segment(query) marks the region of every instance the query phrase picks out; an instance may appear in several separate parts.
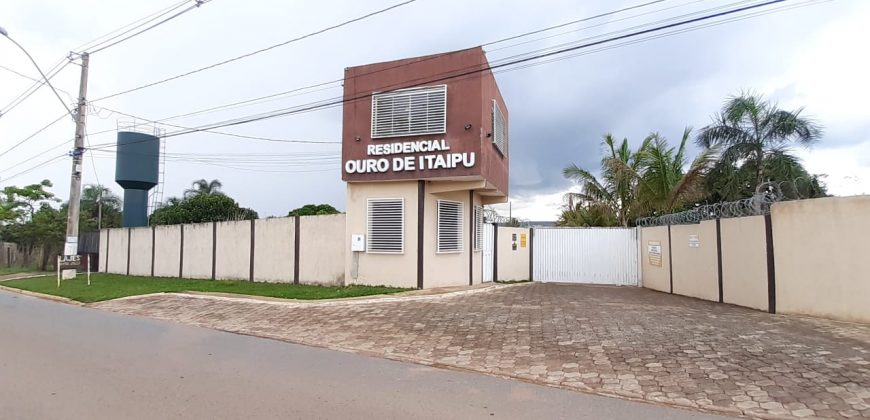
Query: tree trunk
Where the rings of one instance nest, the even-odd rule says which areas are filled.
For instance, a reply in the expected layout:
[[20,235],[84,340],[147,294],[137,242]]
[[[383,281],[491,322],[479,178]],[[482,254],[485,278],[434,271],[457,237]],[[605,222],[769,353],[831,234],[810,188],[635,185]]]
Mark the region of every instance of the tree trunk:
[[755,190],[757,191],[758,187],[762,184],[764,175],[764,159],[763,150],[759,149],[756,153],[756,166],[757,164],[756,173],[756,177]]
[[42,271],[46,271],[49,258],[50,250],[50,246],[46,245],[42,245],[42,256],[40,266],[40,270]]

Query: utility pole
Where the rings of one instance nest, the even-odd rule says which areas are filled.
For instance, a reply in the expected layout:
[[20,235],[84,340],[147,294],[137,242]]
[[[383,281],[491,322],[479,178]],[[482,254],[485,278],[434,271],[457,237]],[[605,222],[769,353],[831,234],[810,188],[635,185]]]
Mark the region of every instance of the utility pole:
[[[81,56],[81,70],[79,94],[76,115],[76,123],[74,143],[74,148],[72,152],[73,161],[72,165],[65,246],[64,249],[64,256],[75,256],[78,252],[79,220],[81,191],[82,163],[83,158],[87,105],[86,101],[88,74],[89,55],[86,51]],[[76,270],[64,270],[63,278],[75,278]]]

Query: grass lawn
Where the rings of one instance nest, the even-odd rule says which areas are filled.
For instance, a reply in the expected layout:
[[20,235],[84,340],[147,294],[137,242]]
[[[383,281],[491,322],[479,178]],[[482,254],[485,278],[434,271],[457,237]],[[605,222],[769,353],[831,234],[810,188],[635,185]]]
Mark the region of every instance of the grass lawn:
[[243,281],[201,280],[126,276],[111,274],[92,274],[90,287],[86,284],[86,277],[80,274],[76,279],[63,281],[60,288],[57,287],[56,277],[52,276],[8,281],[3,281],[3,286],[69,298],[81,302],[95,302],[129,296],[161,292],[181,292],[186,291],[217,292],[294,299],[322,299],[341,298],[394,293],[409,290],[405,289],[377,286],[363,286],[355,285],[344,287],[339,287],[308,285],[298,285],[282,283],[266,283]]
[[11,275],[9,274],[27,273],[36,271],[37,270],[31,267],[0,267],[0,276]]

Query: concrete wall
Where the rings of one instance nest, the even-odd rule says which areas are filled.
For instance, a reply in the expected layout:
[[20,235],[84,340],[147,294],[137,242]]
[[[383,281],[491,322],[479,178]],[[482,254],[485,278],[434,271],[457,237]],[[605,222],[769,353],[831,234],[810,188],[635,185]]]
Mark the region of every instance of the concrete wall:
[[183,226],[183,268],[182,277],[189,278],[210,279],[212,275],[213,231],[213,223],[200,223],[198,224],[188,224]]
[[[0,242],[0,265],[7,267],[23,267],[40,268],[43,257],[43,249],[41,246],[27,247],[19,247],[18,244],[9,242]],[[52,269],[56,262],[53,258],[49,258],[48,261],[47,269]]]
[[[530,247],[527,242],[527,247],[521,247],[520,238],[520,234],[525,234],[528,242],[529,238],[529,228],[498,227],[497,238],[497,281],[506,281],[529,280]],[[517,235],[517,240],[513,241],[513,234]],[[515,242],[517,246],[515,251],[513,248]]]
[[336,215],[329,215],[300,217],[300,245],[300,257],[299,279],[300,283],[337,285],[343,285],[345,277],[345,266],[346,254],[350,252],[344,240],[346,228],[346,217],[343,213]]
[[[398,181],[394,182],[368,183],[347,183],[347,219],[344,246],[348,251],[345,255],[345,284],[363,284],[413,288],[417,287],[417,234],[418,194],[418,183],[414,181]],[[404,234],[404,252],[400,254],[380,254],[361,252],[350,252],[351,234],[367,234],[367,202],[368,198],[403,198],[405,227]],[[424,213],[424,219],[434,217],[433,214]]]
[[[715,219],[698,224],[671,226],[672,243],[667,247],[667,226],[642,228],[642,274],[644,287],[667,292],[668,250],[673,253],[674,293],[714,301],[719,301],[718,250],[722,253],[722,302],[781,313],[804,314],[850,321],[870,322],[870,260],[867,256],[870,242],[870,196],[854,196],[792,201],[773,204],[769,218],[772,232],[769,243],[766,230],[767,222],[765,216],[720,219],[721,249],[716,246]],[[662,267],[653,267],[648,263],[647,241],[662,242]],[[699,247],[688,247],[689,235],[697,235]],[[769,256],[773,262],[773,272],[768,273]],[[775,285],[773,297],[768,292],[770,285]]]
[[155,231],[154,246],[155,250],[154,269],[154,276],[163,277],[179,277],[181,249],[181,225],[172,225],[170,226],[155,226]]
[[[667,226],[641,228],[641,266],[642,286],[648,288],[664,292],[670,292],[670,246]],[[651,261],[649,252],[650,246],[655,246],[658,245],[660,252],[660,258],[654,255]]]
[[723,302],[764,310],[768,310],[767,271],[767,251],[764,216],[752,216],[748,217],[721,219],[721,242],[723,285]]
[[870,322],[870,236],[870,195],[851,197],[837,197],[777,203],[772,206],[772,224],[775,260],[776,288],[776,304],[778,312],[806,314],[855,321]]
[[251,271],[250,263],[252,222],[248,220],[238,221],[218,222],[216,228],[215,271],[215,278],[223,280],[249,280]]
[[[294,255],[295,222],[294,218],[274,218],[255,220],[255,227],[254,280],[266,282],[287,282],[292,283],[294,279]],[[344,232],[342,232],[340,238],[343,238]]]
[[[398,287],[417,288],[417,240],[419,183],[409,182],[348,183],[346,240],[343,245],[346,251],[345,283],[350,284],[388,285]],[[470,276],[472,282],[480,283],[482,276],[482,252],[472,250],[472,229],[473,203],[481,203],[481,196],[471,193],[474,182],[437,181],[427,181],[425,185],[423,216],[423,287],[427,288],[468,285]],[[367,234],[367,200],[376,198],[403,198],[405,203],[404,224],[404,252],[400,254],[383,254],[360,252],[350,252],[350,241],[353,234]],[[461,252],[437,253],[437,203],[439,199],[463,203],[463,223],[462,228],[463,248]],[[307,258],[301,258],[302,264],[307,264]],[[529,277],[527,269],[523,279]]]
[[106,257],[108,249],[108,244],[107,240],[109,233],[109,229],[105,229],[100,231],[99,250],[99,263],[97,271],[100,272],[107,272],[107,262]]
[[670,249],[672,254],[673,274],[673,293],[702,299],[718,301],[718,267],[716,226],[714,220],[707,220],[699,224],[671,226],[671,240]]
[[126,274],[127,270],[128,248],[128,230],[123,228],[107,229],[108,237],[108,245],[110,248],[106,260],[106,272],[118,274]]
[[152,229],[149,227],[130,228],[130,251],[129,274],[137,276],[150,276],[152,264]]

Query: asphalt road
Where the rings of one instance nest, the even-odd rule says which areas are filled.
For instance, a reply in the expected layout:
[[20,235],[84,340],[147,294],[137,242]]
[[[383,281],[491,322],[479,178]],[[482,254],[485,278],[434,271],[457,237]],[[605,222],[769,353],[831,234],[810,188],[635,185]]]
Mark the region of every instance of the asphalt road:
[[679,419],[715,418],[704,414],[641,403],[584,394],[471,373],[451,371],[263,339],[83,308],[0,291],[0,417],[5,419],[230,418],[402,418],[461,418],[620,419],[638,418]]

